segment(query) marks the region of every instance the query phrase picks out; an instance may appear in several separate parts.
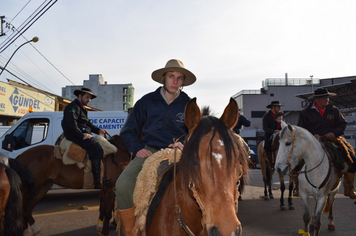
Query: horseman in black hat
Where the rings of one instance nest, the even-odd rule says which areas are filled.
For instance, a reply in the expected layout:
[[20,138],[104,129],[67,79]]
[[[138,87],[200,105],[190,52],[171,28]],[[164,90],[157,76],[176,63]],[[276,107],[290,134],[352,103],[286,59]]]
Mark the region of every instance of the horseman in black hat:
[[[344,117],[341,113],[338,108],[329,103],[329,98],[337,95],[328,91],[327,88],[319,88],[314,91],[314,95],[311,96],[307,99],[314,100],[308,107],[303,110],[300,114],[298,122],[298,126],[302,127],[306,129],[313,134],[318,141],[321,137],[332,138],[336,138],[344,134],[347,124],[347,122]],[[350,167],[348,171],[344,176],[344,195],[354,199],[356,198],[356,194],[354,190],[355,172],[356,160],[354,160],[353,166],[348,166]]]
[[84,87],[80,90],[75,90],[74,94],[78,97],[68,105],[66,107],[64,111],[62,125],[65,137],[69,140],[77,144],[81,147],[87,151],[90,160],[92,165],[92,172],[94,180],[94,188],[100,188],[100,168],[101,160],[103,157],[103,150],[99,143],[95,140],[91,134],[92,132],[96,134],[107,134],[106,130],[96,127],[88,118],[86,106],[88,106],[91,100],[97,97],[97,96],[93,94],[91,89],[85,88]]
[[281,105],[279,101],[272,101],[271,104],[267,105],[266,108],[270,108],[270,112],[269,110],[263,117],[263,121],[262,119],[263,125],[263,129],[265,133],[264,138],[264,149],[268,158],[269,163],[273,171],[274,169],[274,161],[272,155],[272,139],[274,134],[279,132],[281,128],[277,129],[277,127],[279,127],[277,122],[274,117],[280,111],[282,104]]

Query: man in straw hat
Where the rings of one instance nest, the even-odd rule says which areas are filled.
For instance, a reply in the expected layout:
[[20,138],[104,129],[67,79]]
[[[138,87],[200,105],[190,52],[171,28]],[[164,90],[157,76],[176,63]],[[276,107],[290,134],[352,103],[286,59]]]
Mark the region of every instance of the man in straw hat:
[[[314,95],[311,96],[307,99],[313,99],[314,101],[306,108],[301,111],[297,125],[306,129],[313,134],[315,138],[319,140],[322,135],[328,138],[334,138],[343,135],[347,124],[347,122],[337,107],[329,104],[329,98],[337,95],[330,92],[325,88],[319,88],[314,91]],[[344,174],[344,195],[354,199],[356,198],[356,194],[354,190],[355,171],[351,166],[348,172],[353,172]]]
[[[184,121],[184,113],[185,107],[190,98],[187,94],[182,91],[183,86],[187,86],[193,84],[196,80],[195,75],[184,67],[183,62],[173,59],[168,61],[165,67],[154,71],[151,76],[153,80],[163,85],[153,92],[147,94],[137,101],[132,111],[120,133],[123,142],[128,151],[135,157],[125,169],[119,177],[116,183],[116,193],[117,201],[121,223],[121,228],[125,235],[136,235],[132,233],[135,221],[133,199],[133,194],[137,177],[142,168],[142,166],[146,159],[154,153],[162,148],[173,147],[183,147],[182,143],[178,143],[172,144],[174,138],[179,138],[182,134],[187,134],[187,130]],[[142,140],[139,137],[142,130],[143,135]]]
[[96,127],[89,119],[87,113],[86,106],[88,106],[91,100],[97,97],[97,96],[93,94],[91,89],[85,88],[84,87],[79,90],[75,90],[74,93],[77,97],[76,99],[66,106],[63,115],[62,128],[64,132],[65,138],[77,144],[81,147],[87,151],[90,160],[92,165],[92,172],[94,180],[94,188],[100,188],[100,168],[101,160],[103,157],[103,150],[99,143],[95,140],[91,134],[92,132],[96,134],[105,134],[108,132],[106,130]]
[[267,105],[266,108],[270,108],[270,112],[269,110],[263,117],[262,121],[263,125],[263,129],[265,133],[264,138],[264,149],[268,158],[268,160],[272,170],[274,170],[274,161],[272,155],[272,139],[274,134],[279,132],[280,130],[275,128],[279,127],[277,122],[274,118],[276,114],[280,111],[282,104],[281,105],[279,101],[272,101],[271,104]]

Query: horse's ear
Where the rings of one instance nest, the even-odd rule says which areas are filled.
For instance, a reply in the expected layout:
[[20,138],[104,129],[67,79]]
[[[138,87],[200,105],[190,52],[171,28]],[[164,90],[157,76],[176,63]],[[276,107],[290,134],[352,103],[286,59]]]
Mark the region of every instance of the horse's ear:
[[230,98],[230,102],[229,103],[225,109],[223,114],[220,119],[226,126],[230,129],[234,128],[238,120],[239,116],[239,110],[237,102],[232,98]]
[[287,125],[289,126],[287,126],[290,131],[293,132],[293,126],[289,124]]
[[202,117],[200,110],[196,103],[196,98],[192,98],[187,104],[185,108],[185,119],[184,117],[185,123],[189,131],[189,134],[191,134],[200,122]]
[[282,120],[281,121],[281,125],[282,129],[286,127],[287,127],[287,123]]

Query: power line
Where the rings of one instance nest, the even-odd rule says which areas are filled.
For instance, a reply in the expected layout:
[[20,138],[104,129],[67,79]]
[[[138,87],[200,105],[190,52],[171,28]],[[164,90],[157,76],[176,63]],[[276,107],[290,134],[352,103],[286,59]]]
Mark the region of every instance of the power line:
[[[16,28],[16,27],[11,24],[12,20],[16,18],[19,13],[26,7],[29,2],[23,7],[20,11],[11,21],[6,23],[6,28],[10,28],[11,26],[11,30],[14,32],[10,35],[9,35],[7,39],[3,41],[0,45],[1,46],[0,49],[4,47],[7,44],[15,37],[20,34],[20,32],[23,28],[24,26],[23,26],[25,23],[25,26],[31,21],[32,21],[33,17],[29,22],[29,19],[37,12],[38,12],[42,5],[48,0],[44,0],[46,1],[44,2],[30,15],[20,26]],[[21,28],[21,30],[18,30],[17,28]],[[41,12],[43,9],[42,7]]]
[[[24,27],[22,27],[19,31],[15,28],[18,32],[12,37],[13,39],[8,41],[6,44],[1,47],[0,48],[1,51],[0,52],[1,53],[5,50],[18,38],[32,26],[39,18],[43,16],[44,13],[54,5],[57,1],[58,0],[56,0],[48,7],[47,7],[51,2],[51,1],[44,6],[40,11],[41,12],[36,13],[34,17],[28,22],[26,23]],[[40,16],[37,17],[37,14],[38,15]],[[36,16],[37,18],[35,19],[34,19]],[[32,21],[34,22],[31,22]],[[28,25],[29,24],[31,25]],[[28,28],[25,28],[26,27]],[[10,41],[11,40],[11,43]]]

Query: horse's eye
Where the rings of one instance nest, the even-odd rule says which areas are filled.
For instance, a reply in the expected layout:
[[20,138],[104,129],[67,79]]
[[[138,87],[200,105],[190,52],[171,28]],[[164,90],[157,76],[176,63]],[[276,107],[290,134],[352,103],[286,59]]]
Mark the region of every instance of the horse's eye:
[[291,144],[291,142],[286,142],[286,146],[290,146]]

